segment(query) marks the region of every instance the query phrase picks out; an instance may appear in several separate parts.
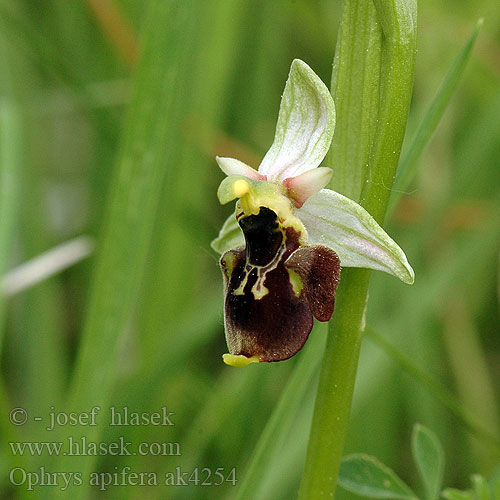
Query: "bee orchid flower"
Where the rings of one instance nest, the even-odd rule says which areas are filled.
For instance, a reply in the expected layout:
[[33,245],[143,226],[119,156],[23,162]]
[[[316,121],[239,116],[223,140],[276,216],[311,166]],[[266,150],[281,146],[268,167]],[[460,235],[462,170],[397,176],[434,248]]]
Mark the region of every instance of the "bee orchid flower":
[[408,283],[413,283],[414,274],[403,251],[359,204],[327,187],[333,173],[331,169],[320,166],[330,146],[335,126],[335,106],[329,91],[321,80],[305,62],[295,59],[292,64],[281,102],[274,141],[257,170],[236,159],[216,157],[218,164],[227,177],[221,182],[217,195],[222,205],[237,199],[235,211],[226,221],[212,246],[222,256],[220,262],[223,276],[225,297],[224,310],[226,339],[229,351],[222,359],[229,365],[242,366],[252,362],[270,362],[288,359],[302,348],[313,326],[313,317],[320,321],[329,321],[334,309],[335,293],[339,280],[341,267],[361,267],[385,271]]

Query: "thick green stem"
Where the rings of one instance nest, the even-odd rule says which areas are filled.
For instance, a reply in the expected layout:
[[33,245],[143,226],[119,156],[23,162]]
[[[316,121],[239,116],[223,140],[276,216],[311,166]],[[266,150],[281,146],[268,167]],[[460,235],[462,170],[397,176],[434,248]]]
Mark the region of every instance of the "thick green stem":
[[416,0],[373,0],[382,28],[382,54],[379,113],[375,138],[369,163],[370,167],[361,196],[361,204],[379,223],[383,223],[398,165],[400,152],[404,136],[412,93],[416,50]]
[[[416,47],[416,2],[412,0],[374,0],[373,5],[363,0],[345,0],[335,60],[332,90],[335,100],[343,105],[338,107],[337,134],[344,138],[333,145],[329,159],[331,167],[347,158],[357,158],[357,162],[349,168],[356,168],[361,175],[353,175],[344,169],[337,169],[343,179],[337,179],[335,185],[340,186],[351,196],[360,193],[361,203],[379,223],[383,222],[404,136],[412,89]],[[299,495],[300,499],[319,500],[333,497],[348,424],[360,348],[364,327],[364,319],[371,271],[358,269],[346,269],[342,274],[335,314],[329,326],[329,334],[321,372],[304,473]],[[355,76],[345,69],[359,59],[364,59],[363,78],[353,81]],[[358,130],[352,128],[353,117],[359,121]],[[372,84],[378,88],[378,100],[374,98]],[[360,135],[361,141],[355,141],[356,132]]]
[[339,288],[335,314],[329,326],[329,332],[321,372],[315,409],[312,424],[307,458],[299,498],[304,499],[313,499],[332,498],[335,487],[347,429],[362,337],[364,316],[370,272],[369,270],[352,268],[344,270]]

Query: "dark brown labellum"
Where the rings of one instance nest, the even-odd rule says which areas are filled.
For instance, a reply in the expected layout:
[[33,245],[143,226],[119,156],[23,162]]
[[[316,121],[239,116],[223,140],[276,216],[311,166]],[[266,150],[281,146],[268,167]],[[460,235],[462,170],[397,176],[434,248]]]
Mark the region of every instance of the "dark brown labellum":
[[258,214],[241,218],[239,222],[245,237],[246,245],[227,252],[220,258],[225,284],[225,326],[227,343],[231,354],[249,357],[256,356],[262,361],[278,361],[290,358],[303,346],[313,326],[313,315],[320,321],[328,321],[333,313],[335,292],[339,280],[340,264],[338,257],[332,249],[322,245],[300,246],[299,241],[300,233],[291,227],[282,225],[275,212],[262,206]]

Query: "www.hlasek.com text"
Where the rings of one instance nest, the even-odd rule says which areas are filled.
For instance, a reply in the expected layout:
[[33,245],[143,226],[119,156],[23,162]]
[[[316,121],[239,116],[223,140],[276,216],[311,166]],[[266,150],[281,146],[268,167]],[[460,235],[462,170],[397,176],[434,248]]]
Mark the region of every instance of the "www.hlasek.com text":
[[136,445],[129,441],[126,441],[123,436],[113,441],[101,441],[97,442],[89,440],[84,436],[77,438],[70,436],[64,441],[27,441],[9,442],[10,450],[13,456],[181,456],[181,450],[180,443],[176,442],[141,442]]

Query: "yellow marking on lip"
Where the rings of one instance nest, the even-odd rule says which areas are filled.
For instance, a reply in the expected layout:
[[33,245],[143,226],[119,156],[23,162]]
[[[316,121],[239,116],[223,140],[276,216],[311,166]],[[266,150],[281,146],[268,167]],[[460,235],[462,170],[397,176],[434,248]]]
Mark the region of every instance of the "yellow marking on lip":
[[235,355],[226,353],[222,356],[224,363],[230,366],[239,367],[246,366],[251,363],[260,362],[260,358],[257,356],[247,357],[243,355]]
[[287,269],[289,276],[289,280],[292,286],[293,291],[296,296],[296,297],[300,297],[302,291],[304,287],[304,286],[303,282],[300,276],[295,270],[288,268]]
[[228,252],[224,257],[224,262],[223,262],[226,268],[227,274],[230,278],[234,270],[236,258],[235,254],[231,252]]

